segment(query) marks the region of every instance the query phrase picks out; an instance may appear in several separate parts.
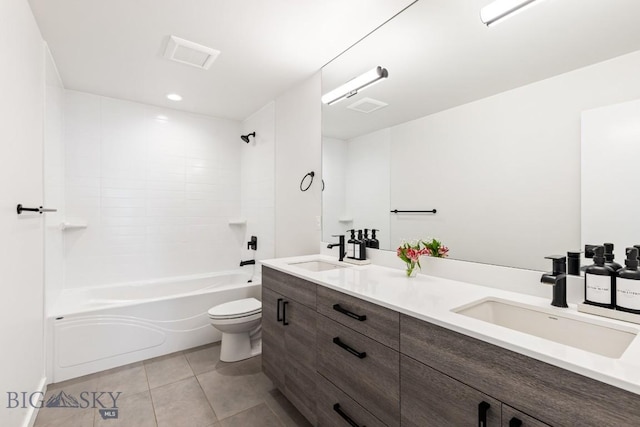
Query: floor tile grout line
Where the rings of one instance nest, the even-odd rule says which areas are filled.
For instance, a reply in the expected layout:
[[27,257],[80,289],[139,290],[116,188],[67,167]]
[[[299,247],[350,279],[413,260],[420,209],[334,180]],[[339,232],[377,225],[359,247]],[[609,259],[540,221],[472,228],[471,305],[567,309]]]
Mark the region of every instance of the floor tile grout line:
[[198,376],[195,376],[197,382],[199,387],[203,394],[207,403],[211,409],[218,423],[222,421],[219,419],[217,414],[209,398],[205,392],[203,387]]
[[281,423],[282,427],[286,427],[286,423],[284,421],[271,407],[266,399],[263,402],[267,407],[271,413],[275,415],[275,416],[278,420]]
[[148,373],[147,372],[146,365],[143,360],[143,368],[145,373],[145,377],[147,382],[149,398],[151,402],[152,409],[156,426],[158,426],[158,421],[153,396],[151,392],[151,387],[149,381]]

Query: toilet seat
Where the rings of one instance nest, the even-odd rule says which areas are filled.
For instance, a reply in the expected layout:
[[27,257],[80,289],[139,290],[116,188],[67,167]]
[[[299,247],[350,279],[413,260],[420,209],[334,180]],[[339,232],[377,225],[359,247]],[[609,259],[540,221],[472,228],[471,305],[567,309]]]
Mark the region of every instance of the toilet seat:
[[246,298],[221,304],[211,308],[208,312],[209,318],[215,320],[228,320],[242,318],[253,317],[256,315],[261,314],[262,310],[262,305],[260,301],[254,298]]

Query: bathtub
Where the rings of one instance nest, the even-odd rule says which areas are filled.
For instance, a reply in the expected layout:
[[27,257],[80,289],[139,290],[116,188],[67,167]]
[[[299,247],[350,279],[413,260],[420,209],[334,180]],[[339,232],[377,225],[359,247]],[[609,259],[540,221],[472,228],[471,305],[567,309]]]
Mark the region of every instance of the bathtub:
[[241,272],[229,271],[218,273],[98,287],[64,290],[57,299],[51,313],[47,316],[51,357],[48,372],[50,382],[57,382],[221,340],[221,333],[210,325],[207,311],[213,306],[233,300],[250,297],[261,298],[261,281]]

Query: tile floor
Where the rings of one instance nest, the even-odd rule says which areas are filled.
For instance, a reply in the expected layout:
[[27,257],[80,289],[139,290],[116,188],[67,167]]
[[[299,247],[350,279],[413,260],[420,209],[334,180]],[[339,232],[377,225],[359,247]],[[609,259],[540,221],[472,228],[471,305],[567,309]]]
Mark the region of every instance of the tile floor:
[[[97,409],[59,408],[41,408],[34,427],[260,427],[306,427],[310,425],[262,372],[260,356],[240,362],[224,363],[219,360],[220,346],[216,343],[196,348],[50,385],[45,396],[45,402],[53,395],[63,391],[68,395],[78,397],[82,391],[122,391],[117,401],[118,419],[103,419]],[[100,401],[112,402],[107,396]]]

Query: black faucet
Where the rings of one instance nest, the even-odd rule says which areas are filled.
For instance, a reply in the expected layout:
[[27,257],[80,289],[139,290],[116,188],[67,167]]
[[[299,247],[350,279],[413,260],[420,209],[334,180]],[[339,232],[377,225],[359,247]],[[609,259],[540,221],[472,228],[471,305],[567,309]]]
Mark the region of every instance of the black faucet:
[[251,265],[255,264],[255,260],[248,260],[246,261],[240,261],[240,267],[247,265]]
[[327,248],[331,249],[334,247],[339,246],[339,260],[340,262],[344,260],[344,256],[346,256],[345,245],[345,236],[343,235],[333,235],[333,237],[339,237],[339,243],[329,244],[328,244]]
[[557,307],[567,308],[568,307],[566,299],[566,256],[553,255],[544,258],[553,260],[553,269],[552,273],[543,274],[541,278],[542,283],[553,285],[553,297],[551,305]]

